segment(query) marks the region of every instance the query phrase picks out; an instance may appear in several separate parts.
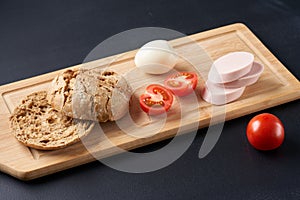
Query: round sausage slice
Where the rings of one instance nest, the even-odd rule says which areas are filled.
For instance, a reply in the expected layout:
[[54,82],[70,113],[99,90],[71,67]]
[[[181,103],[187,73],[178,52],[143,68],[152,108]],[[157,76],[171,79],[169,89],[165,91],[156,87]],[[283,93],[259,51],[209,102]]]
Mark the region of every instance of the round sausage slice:
[[222,84],[223,83],[218,83],[217,85],[221,87],[230,88],[235,88],[248,86],[254,84],[258,80],[260,76],[263,71],[264,67],[262,64],[255,62],[254,62],[250,71],[245,75],[239,79],[235,81],[230,82]]
[[228,54],[227,54],[217,59],[213,64],[208,75],[208,78],[211,82],[216,83],[226,83],[231,82],[237,80],[245,75],[250,72],[254,59],[254,58],[253,54],[246,52],[233,52]]
[[245,87],[237,88],[224,88],[210,82],[206,82],[205,86],[201,93],[202,98],[207,102],[216,105],[222,105],[233,101],[239,98],[243,93],[245,89]]

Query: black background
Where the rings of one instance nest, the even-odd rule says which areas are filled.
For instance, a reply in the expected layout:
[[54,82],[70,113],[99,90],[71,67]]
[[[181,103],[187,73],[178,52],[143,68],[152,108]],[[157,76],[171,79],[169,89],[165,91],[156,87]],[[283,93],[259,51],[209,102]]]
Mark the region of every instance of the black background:
[[[300,50],[300,5],[299,1],[270,0],[224,1],[211,0],[207,1],[194,0],[190,1],[120,1],[105,0],[93,1],[76,0],[70,1],[8,1],[0,0],[0,85],[63,68],[80,63],[95,46],[110,36],[129,29],[148,26],[163,27],[176,30],[189,35],[195,33],[233,23],[240,22],[245,23],[263,42],[280,61],[300,80],[299,54]],[[277,150],[265,153],[254,150],[248,143],[244,133],[247,123],[256,113],[226,122],[220,139],[211,153],[203,159],[198,159],[198,151],[206,133],[206,129],[199,130],[196,139],[186,153],[179,159],[168,167],[154,172],[143,174],[130,174],[117,171],[95,162],[52,175],[28,182],[23,182],[0,172],[0,199],[44,199],[48,198],[59,199],[300,199],[300,106],[299,100],[264,111],[277,115],[283,122],[285,126],[286,136],[284,144]],[[146,147],[142,150],[149,151],[163,145],[163,142]]]

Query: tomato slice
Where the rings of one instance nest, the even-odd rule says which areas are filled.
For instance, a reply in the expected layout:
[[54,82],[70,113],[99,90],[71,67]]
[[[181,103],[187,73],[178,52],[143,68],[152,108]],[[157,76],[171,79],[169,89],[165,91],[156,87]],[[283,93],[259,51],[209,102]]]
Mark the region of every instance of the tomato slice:
[[140,96],[139,102],[142,109],[142,110],[150,115],[156,115],[161,114],[167,112],[170,108],[173,102],[173,96],[171,92],[167,89],[161,85],[157,84],[152,84],[148,86],[147,87],[145,93]]
[[179,73],[172,75],[165,80],[164,84],[166,88],[172,91],[175,95],[180,96],[185,96],[193,92],[193,91],[196,87],[198,82],[198,77],[196,73],[192,72],[179,72]]

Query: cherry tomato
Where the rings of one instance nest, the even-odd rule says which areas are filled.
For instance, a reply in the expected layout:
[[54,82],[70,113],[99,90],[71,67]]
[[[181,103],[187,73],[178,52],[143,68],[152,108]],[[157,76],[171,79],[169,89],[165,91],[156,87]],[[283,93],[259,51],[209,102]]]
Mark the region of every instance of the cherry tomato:
[[173,75],[167,78],[164,83],[165,87],[173,92],[175,95],[180,96],[185,96],[191,93],[196,88],[198,81],[198,77],[196,73],[192,72],[180,72],[178,73]]
[[284,128],[282,122],[275,116],[271,114],[267,113],[263,113],[256,116],[249,121],[247,128],[247,136],[248,140],[253,147],[259,150],[272,150],[278,148],[282,143],[284,139]]
[[147,87],[145,93],[140,96],[139,102],[141,107],[143,111],[151,115],[154,115],[161,114],[168,111],[170,108],[173,102],[173,96],[171,92],[167,89],[161,85],[157,84],[152,84],[148,86]]

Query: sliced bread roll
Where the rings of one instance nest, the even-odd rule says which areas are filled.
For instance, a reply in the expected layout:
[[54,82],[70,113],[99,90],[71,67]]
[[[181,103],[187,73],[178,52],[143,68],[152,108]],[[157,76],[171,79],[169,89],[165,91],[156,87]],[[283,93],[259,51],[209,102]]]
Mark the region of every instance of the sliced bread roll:
[[99,121],[99,122],[114,121],[120,119],[128,110],[128,106],[131,95],[131,90],[125,79],[120,75],[114,71],[107,69],[105,70],[96,68],[98,69],[81,69],[67,70],[58,75],[52,82],[51,90],[49,92],[49,101],[53,107],[68,116],[79,119]]
[[30,147],[43,150],[53,150],[62,148],[80,141],[80,138],[88,134],[92,130],[94,123],[90,121],[76,120],[64,115],[52,108],[47,99],[47,91],[39,91],[29,95],[22,101],[20,105],[16,107],[12,114],[10,118],[11,126],[14,132],[14,136],[22,143],[27,146]]

